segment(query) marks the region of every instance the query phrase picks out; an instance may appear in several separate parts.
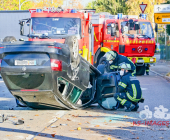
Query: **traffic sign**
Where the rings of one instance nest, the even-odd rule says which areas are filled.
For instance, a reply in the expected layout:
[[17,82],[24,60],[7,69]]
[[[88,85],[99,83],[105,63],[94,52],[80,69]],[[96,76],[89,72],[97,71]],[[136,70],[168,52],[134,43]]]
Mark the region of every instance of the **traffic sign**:
[[142,12],[143,14],[147,6],[147,4],[140,4],[140,8]]
[[160,28],[159,26],[158,31],[162,32],[160,31],[163,31],[163,28]]
[[163,4],[161,5],[154,5],[154,13],[170,13],[170,4]]
[[154,19],[155,23],[162,24],[170,24],[170,13],[155,13],[154,15]]

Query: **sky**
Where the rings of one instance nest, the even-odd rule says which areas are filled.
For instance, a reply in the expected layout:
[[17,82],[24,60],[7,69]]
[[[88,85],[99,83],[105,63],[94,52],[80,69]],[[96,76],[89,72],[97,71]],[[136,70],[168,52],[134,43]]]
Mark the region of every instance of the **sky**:
[[[81,0],[82,1],[82,5],[84,6],[84,9],[88,3],[92,1],[93,0]],[[66,1],[67,2],[70,0],[66,0],[63,5],[64,7],[66,5]]]

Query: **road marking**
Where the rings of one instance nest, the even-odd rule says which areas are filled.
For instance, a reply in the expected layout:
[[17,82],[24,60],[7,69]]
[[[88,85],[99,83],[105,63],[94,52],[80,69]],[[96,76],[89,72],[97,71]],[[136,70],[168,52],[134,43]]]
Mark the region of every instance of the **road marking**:
[[13,100],[13,98],[0,98],[0,101],[8,101]]
[[55,115],[53,119],[49,121],[49,123],[53,123],[57,121],[58,119],[56,118],[61,118],[63,115],[64,117],[65,111],[59,111],[56,113],[56,117]]
[[143,90],[147,90],[147,88],[140,88]]
[[35,136],[33,135],[28,135],[30,136],[26,137],[26,140],[30,140]]
[[64,116],[66,113],[66,111],[59,111],[55,114],[57,115],[55,116],[54,115],[52,120],[49,121],[50,124],[44,128],[39,132],[33,136],[30,140],[32,140],[42,132],[47,128],[49,127],[59,119],[54,119],[55,118],[54,117],[56,118],[60,118]]

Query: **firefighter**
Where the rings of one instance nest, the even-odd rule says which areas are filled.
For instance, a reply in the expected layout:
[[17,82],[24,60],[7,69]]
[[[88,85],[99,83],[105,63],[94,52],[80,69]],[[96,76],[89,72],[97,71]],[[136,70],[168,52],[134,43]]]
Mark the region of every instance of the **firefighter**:
[[126,57],[122,55],[120,55],[115,51],[109,51],[109,53],[108,51],[100,61],[99,63],[102,63],[100,62],[105,60],[103,59],[107,60],[110,64],[110,71],[114,71],[119,70],[119,64],[123,63],[123,62],[127,63],[131,65],[131,71],[133,76],[137,75],[136,74],[136,67],[134,63],[129,59]]
[[129,72],[131,69],[131,65],[126,63],[122,63],[121,65],[120,63],[121,72],[120,70],[121,79],[119,83],[118,89],[118,93],[115,94],[114,97],[117,102],[122,105],[126,107],[126,112],[135,111],[139,108],[138,101],[140,101],[142,97],[142,92],[139,81],[137,79],[135,76],[133,76],[131,72]]
[[150,65],[148,63],[145,67],[146,73],[146,75],[149,75],[149,69]]

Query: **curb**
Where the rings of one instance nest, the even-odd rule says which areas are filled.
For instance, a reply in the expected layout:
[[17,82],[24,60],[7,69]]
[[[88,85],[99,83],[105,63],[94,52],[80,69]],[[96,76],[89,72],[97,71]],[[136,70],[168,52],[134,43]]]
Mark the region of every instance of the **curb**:
[[165,79],[170,82],[170,77],[166,76],[163,75],[152,70],[149,70],[153,73],[155,73],[155,74],[160,76],[164,78]]

